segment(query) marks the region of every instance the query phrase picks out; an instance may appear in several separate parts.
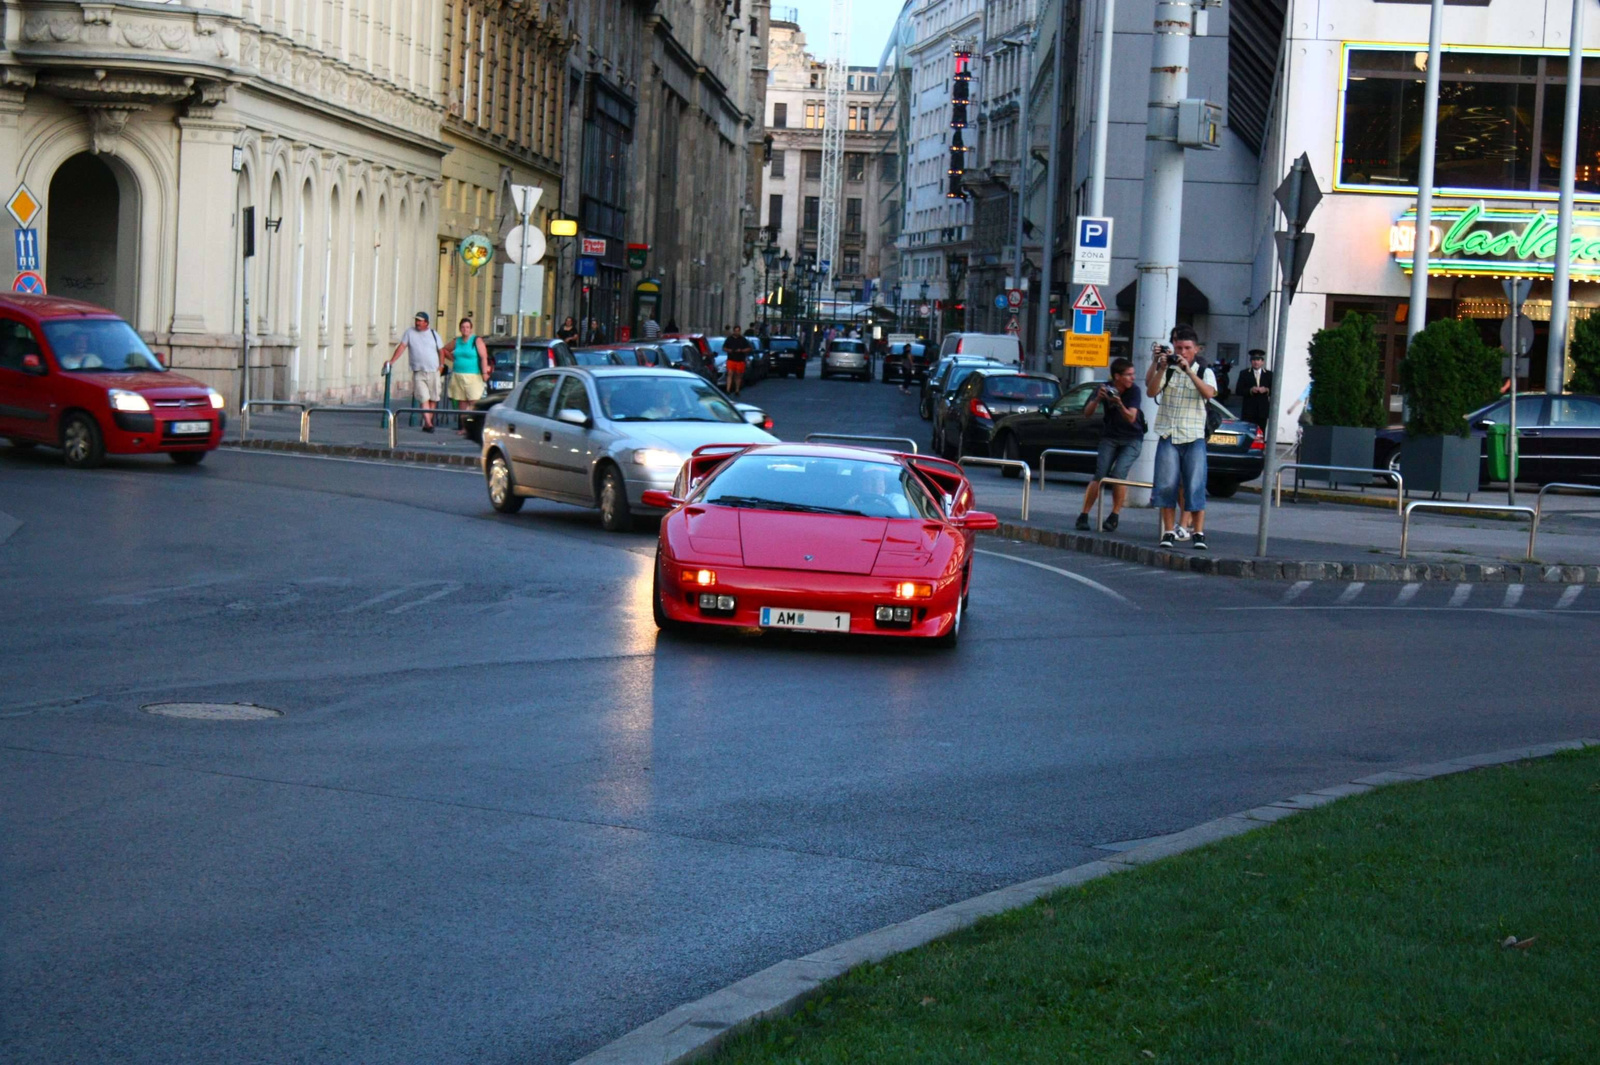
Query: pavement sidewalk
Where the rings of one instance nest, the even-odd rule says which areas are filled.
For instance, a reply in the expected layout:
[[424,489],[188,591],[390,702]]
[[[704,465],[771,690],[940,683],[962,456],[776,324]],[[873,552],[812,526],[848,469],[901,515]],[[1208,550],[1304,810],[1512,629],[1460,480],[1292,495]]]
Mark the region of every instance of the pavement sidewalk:
[[[1159,549],[1159,517],[1154,509],[1128,507],[1115,534],[1074,530],[1088,477],[1053,473],[1044,489],[1033,483],[1029,521],[1021,521],[1022,481],[1004,477],[998,468],[969,467],[979,506],[1002,517],[1001,535],[1056,547],[1119,558],[1144,564],[1226,576],[1282,579],[1600,582],[1600,496],[1547,496],[1533,563],[1526,560],[1529,521],[1427,511],[1413,514],[1408,559],[1399,559],[1401,520],[1393,507],[1376,507],[1370,490],[1362,503],[1331,502],[1339,493],[1320,492],[1295,504],[1286,490],[1283,505],[1272,510],[1268,556],[1255,556],[1260,495],[1254,493],[1208,501],[1206,531],[1209,550],[1201,553],[1182,543],[1174,550]],[[1504,502],[1504,494],[1475,495],[1474,502]]]
[[[309,445],[300,444],[301,413],[293,408],[251,412],[249,432],[243,432],[242,419],[237,416],[230,417],[224,444],[258,449],[304,451],[337,456],[383,458],[402,461],[477,466],[481,449],[477,444],[456,434],[457,419],[451,414],[436,419],[436,431],[423,433],[419,414],[396,414],[395,450],[391,451],[382,413],[320,408],[312,414]],[[375,407],[377,403],[352,406]]]

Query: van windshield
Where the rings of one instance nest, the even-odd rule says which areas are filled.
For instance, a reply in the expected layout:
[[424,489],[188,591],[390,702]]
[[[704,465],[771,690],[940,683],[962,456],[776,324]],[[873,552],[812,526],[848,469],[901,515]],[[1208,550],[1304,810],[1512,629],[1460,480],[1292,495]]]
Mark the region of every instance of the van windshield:
[[53,319],[42,323],[45,336],[63,371],[76,372],[162,372],[166,371],[135,331],[121,319]]

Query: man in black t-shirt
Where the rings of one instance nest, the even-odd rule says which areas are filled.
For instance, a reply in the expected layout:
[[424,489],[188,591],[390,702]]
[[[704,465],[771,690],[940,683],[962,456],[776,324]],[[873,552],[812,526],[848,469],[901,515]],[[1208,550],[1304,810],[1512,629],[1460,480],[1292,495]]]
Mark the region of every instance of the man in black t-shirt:
[[[1142,394],[1135,382],[1135,371],[1132,361],[1118,357],[1110,366],[1111,380],[1096,391],[1084,409],[1084,417],[1092,417],[1097,409],[1103,409],[1104,422],[1094,478],[1087,488],[1081,512],[1075,526],[1080,532],[1092,529],[1089,514],[1100,496],[1103,479],[1126,480],[1142,448],[1147,426],[1141,410]],[[1113,504],[1112,513],[1106,517],[1102,531],[1111,532],[1117,528],[1127,492],[1126,485],[1112,485]]]

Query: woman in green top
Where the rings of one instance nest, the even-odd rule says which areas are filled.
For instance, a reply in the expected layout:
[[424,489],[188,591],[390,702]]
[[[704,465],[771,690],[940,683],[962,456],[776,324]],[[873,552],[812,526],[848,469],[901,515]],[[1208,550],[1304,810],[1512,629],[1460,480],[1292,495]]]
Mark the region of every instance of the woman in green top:
[[[482,338],[474,335],[474,326],[471,318],[462,318],[458,324],[459,334],[448,357],[451,372],[448,394],[459,410],[467,403],[477,403],[485,394],[485,379],[491,365],[487,351]],[[457,435],[466,435],[464,421]]]

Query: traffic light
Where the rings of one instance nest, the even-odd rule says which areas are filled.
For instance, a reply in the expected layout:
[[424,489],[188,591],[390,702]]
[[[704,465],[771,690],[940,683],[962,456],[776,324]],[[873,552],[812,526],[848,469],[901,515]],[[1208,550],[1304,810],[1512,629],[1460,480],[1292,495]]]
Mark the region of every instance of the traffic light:
[[967,149],[962,132],[967,126],[968,108],[970,103],[971,51],[959,48],[955,53],[955,68],[952,83],[952,95],[950,128],[953,130],[950,149],[950,161],[948,169],[949,182],[947,196],[954,199],[964,199],[966,195],[963,185]]

